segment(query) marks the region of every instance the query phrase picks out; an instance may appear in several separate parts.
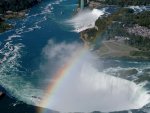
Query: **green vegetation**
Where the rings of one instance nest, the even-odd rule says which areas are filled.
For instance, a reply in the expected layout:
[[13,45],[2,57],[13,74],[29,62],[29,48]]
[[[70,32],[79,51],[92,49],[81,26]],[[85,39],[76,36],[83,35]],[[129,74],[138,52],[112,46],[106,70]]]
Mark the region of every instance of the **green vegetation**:
[[89,0],[91,1],[102,2],[100,3],[111,5],[117,5],[121,6],[134,5],[150,5],[150,0],[106,0],[102,1],[96,0]]
[[139,50],[146,51],[150,51],[150,38],[145,37],[145,38],[141,36],[129,35],[130,39],[128,42],[129,45],[130,43],[130,45],[135,47],[139,49]]
[[[91,41],[95,41],[95,38],[92,38],[92,40],[91,39],[90,37],[95,37],[104,35],[110,28],[111,30],[111,26],[114,25],[115,21],[121,20],[122,17],[126,16],[127,13],[130,12],[130,9],[122,8],[120,10],[113,14],[106,17],[101,18],[96,21],[96,23],[95,23],[98,28],[98,30],[94,29],[96,28],[89,29],[83,32],[86,33],[87,33],[89,38],[88,39],[90,40],[86,40],[90,42],[91,42]],[[120,29],[116,29],[118,30],[114,30],[120,33],[120,31],[117,31]]]
[[133,14],[132,9],[128,9],[128,10],[122,17],[121,15],[119,19],[118,17],[115,21],[119,21],[125,23],[123,24],[130,25],[137,24],[141,26],[144,26],[150,28],[150,11],[146,11],[138,13],[134,13]]

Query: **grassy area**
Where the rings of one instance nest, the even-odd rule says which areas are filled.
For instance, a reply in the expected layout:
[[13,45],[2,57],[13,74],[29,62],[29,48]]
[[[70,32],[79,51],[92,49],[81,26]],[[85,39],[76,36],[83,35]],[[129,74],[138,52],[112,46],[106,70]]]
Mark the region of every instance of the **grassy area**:
[[141,26],[144,26],[150,28],[150,11],[145,11],[138,13],[133,13],[133,10],[131,9],[127,9],[129,10],[125,13],[127,14],[123,14],[125,15],[121,17],[120,15],[120,18],[117,18],[116,21],[124,22],[123,23],[128,25],[137,24]]
[[133,56],[146,57],[144,58],[150,59],[150,51],[133,51],[129,53]]

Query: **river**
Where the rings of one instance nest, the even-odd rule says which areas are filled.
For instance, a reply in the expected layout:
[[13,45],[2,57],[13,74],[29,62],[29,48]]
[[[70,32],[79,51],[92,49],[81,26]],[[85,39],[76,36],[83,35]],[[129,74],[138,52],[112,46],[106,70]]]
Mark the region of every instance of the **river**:
[[[76,54],[73,54],[79,49],[83,48],[83,43],[80,38],[80,34],[72,31],[72,27],[65,22],[72,17],[77,6],[77,1],[65,0],[45,0],[39,4],[28,11],[26,17],[22,19],[16,19],[8,20],[9,24],[10,23],[16,26],[13,29],[1,34],[0,35],[0,76],[0,85],[7,91],[8,95],[16,98],[16,99],[32,105],[40,106],[56,110],[61,110],[66,112],[66,106],[70,105],[70,111],[75,110],[79,110],[85,112],[101,110],[105,112],[126,110],[135,113],[140,113],[149,111],[149,93],[148,95],[150,84],[144,81],[137,83],[136,80],[143,79],[142,76],[149,78],[150,63],[146,61],[132,61],[120,59],[118,60],[101,60],[97,59],[95,55],[91,55],[88,50],[83,50],[84,54],[84,58],[79,60],[83,65],[81,63],[77,64],[77,68],[75,68],[73,75],[84,75],[85,81],[78,82],[76,81],[80,79],[76,77],[69,77],[64,81],[68,80],[66,85],[66,81],[55,94],[53,101],[62,96],[63,100],[62,99],[63,103],[56,101],[55,105],[59,103],[61,104],[57,106],[52,105],[48,106],[43,104],[41,106],[41,100],[46,93],[45,89],[53,79],[54,73],[57,73],[57,69],[64,65],[68,60],[72,60],[72,57],[78,55],[80,56],[80,52]],[[135,69],[139,72],[123,77],[117,78],[119,71],[126,70],[130,70]],[[81,97],[82,102],[77,106],[76,100],[68,97],[71,101],[71,103],[66,101],[64,108],[59,107],[64,103],[67,96],[74,96],[74,98]],[[117,94],[109,92],[111,88],[109,87],[117,87],[116,81],[121,84]],[[122,103],[122,106],[113,109],[110,107],[114,104],[110,101],[113,101],[119,97],[119,94],[122,102],[117,101],[113,107],[118,106]],[[103,96],[102,90],[109,95],[107,95],[108,100],[103,100],[103,102],[96,102],[97,99],[102,100]],[[90,93],[96,86],[100,89],[94,93]],[[91,62],[97,69],[93,69],[87,62]],[[80,87],[80,86],[84,89],[90,87],[89,89],[82,91],[77,88],[77,86]],[[91,107],[95,102],[95,105],[101,107]],[[93,78],[87,74],[89,73],[93,74]],[[126,86],[130,86],[130,90],[126,89]],[[89,83],[92,85],[84,87],[84,86]],[[105,88],[100,86],[104,84],[106,84]],[[87,98],[92,97],[92,102]],[[83,73],[75,73],[80,70]],[[128,97],[133,99],[126,101]],[[111,79],[115,82],[110,84]],[[140,110],[129,110],[132,109],[138,109],[141,108]],[[90,106],[86,111],[86,106]],[[96,74],[97,75],[102,76],[97,78]],[[67,86],[72,83],[71,87]],[[125,88],[122,92],[121,88]],[[64,93],[61,89],[65,89]],[[87,93],[84,99],[85,92],[86,92]],[[81,107],[84,103],[85,107]],[[105,81],[101,81],[102,78]],[[137,91],[133,90],[137,88]],[[98,84],[100,82],[103,84]],[[67,92],[67,90],[72,92]],[[91,104],[86,104],[91,102]],[[87,68],[84,66],[87,65]],[[108,103],[104,102],[109,101]],[[103,76],[107,76],[106,78]],[[95,80],[98,79],[99,81]],[[87,82],[84,84],[82,83]]]

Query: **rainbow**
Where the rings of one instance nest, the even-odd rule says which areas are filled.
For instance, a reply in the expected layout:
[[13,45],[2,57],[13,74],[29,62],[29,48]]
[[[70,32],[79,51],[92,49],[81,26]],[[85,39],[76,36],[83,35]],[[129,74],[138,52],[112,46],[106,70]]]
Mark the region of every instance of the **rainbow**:
[[[62,84],[62,82],[66,80],[66,78],[67,78],[72,75],[73,71],[76,69],[86,56],[88,53],[88,49],[85,47],[83,47],[74,52],[74,54],[72,58],[63,66],[59,69],[58,70],[56,74],[54,75],[52,80],[49,84],[46,90],[46,92],[44,98],[41,103],[40,106],[44,107],[49,108],[49,107],[52,103],[53,95],[55,95],[55,94]],[[37,110],[39,111],[37,112],[42,113],[46,113],[45,109],[41,109],[43,108]]]

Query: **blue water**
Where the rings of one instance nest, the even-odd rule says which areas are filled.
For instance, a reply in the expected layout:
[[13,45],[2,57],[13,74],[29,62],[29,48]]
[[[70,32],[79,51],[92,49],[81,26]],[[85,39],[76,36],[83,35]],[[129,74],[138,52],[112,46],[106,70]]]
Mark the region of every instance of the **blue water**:
[[[21,92],[23,95],[23,92],[18,90],[24,88],[29,90],[25,90],[25,92],[30,90],[29,86],[30,87],[34,88],[38,87],[39,82],[41,79],[41,75],[35,72],[38,70],[41,63],[42,57],[42,52],[43,48],[47,45],[48,41],[52,39],[55,43],[65,42],[68,43],[76,41],[77,42],[82,43],[79,37],[81,36],[77,33],[69,31],[70,27],[70,26],[65,25],[65,21],[73,16],[74,10],[76,9],[77,5],[77,1],[63,0],[44,0],[43,2],[29,10],[26,17],[22,19],[17,19],[9,20],[7,21],[15,26],[13,30],[11,30],[4,33],[0,34],[0,57],[2,64],[1,62],[0,69],[0,85],[4,87],[8,92],[14,96],[19,97],[17,96],[22,95],[18,93]],[[30,94],[32,95],[27,95],[27,97],[33,95],[33,96],[36,94]],[[12,38],[10,37],[15,36]]]
[[[72,17],[77,6],[77,0],[44,0],[43,2],[29,10],[26,17],[22,19],[17,19],[9,20],[8,22],[15,25],[13,29],[4,33],[0,34],[0,58],[2,63],[0,65],[0,85],[5,88],[8,93],[16,98],[25,102],[33,104],[33,102],[29,102],[30,97],[37,95],[38,96],[43,93],[42,88],[41,90],[42,84],[42,80],[43,76],[39,70],[41,63],[43,59],[43,52],[42,54],[43,49],[47,44],[49,40],[53,40],[56,43],[66,42],[67,43],[78,42],[82,44],[83,43],[80,39],[80,33],[72,32],[70,26],[66,25],[65,21]],[[141,61],[137,63],[137,61],[119,60],[114,60],[112,61],[103,61],[103,69],[114,67],[114,68],[118,67],[125,68],[143,68],[149,66],[149,62],[145,62]],[[10,37],[15,36],[12,38]]]
[[[16,33],[16,29],[20,29],[24,32],[19,34],[22,37],[18,39],[18,38],[13,40],[14,43],[21,43],[26,47],[22,49],[24,50],[22,51],[27,52],[22,56],[21,60],[23,64],[21,65],[27,69],[31,69],[35,67],[34,63],[36,62],[35,59],[36,58],[40,57],[41,52],[43,47],[47,44],[48,40],[51,39],[55,40],[57,42],[64,41],[68,42],[73,41],[80,41],[79,38],[79,34],[72,32],[68,31],[70,30],[65,30],[64,21],[70,17],[71,17],[73,13],[73,9],[77,8],[76,7],[76,2],[72,3],[68,1],[62,2],[61,5],[52,5],[53,9],[52,12],[44,11],[45,6],[54,2],[54,1],[47,0],[41,4],[35,7],[31,10],[29,11],[28,15],[25,19],[21,20],[14,20],[14,22],[17,22],[15,27],[16,28],[11,31],[7,33],[1,35],[2,38],[7,39],[10,35],[14,34],[18,34],[18,33]],[[34,28],[35,26],[39,26],[41,28]],[[64,14],[60,14],[60,11],[64,12]],[[32,31],[27,31],[31,29],[30,28],[34,30]],[[20,28],[23,26],[25,26],[25,28]],[[46,14],[41,14],[44,13]]]

